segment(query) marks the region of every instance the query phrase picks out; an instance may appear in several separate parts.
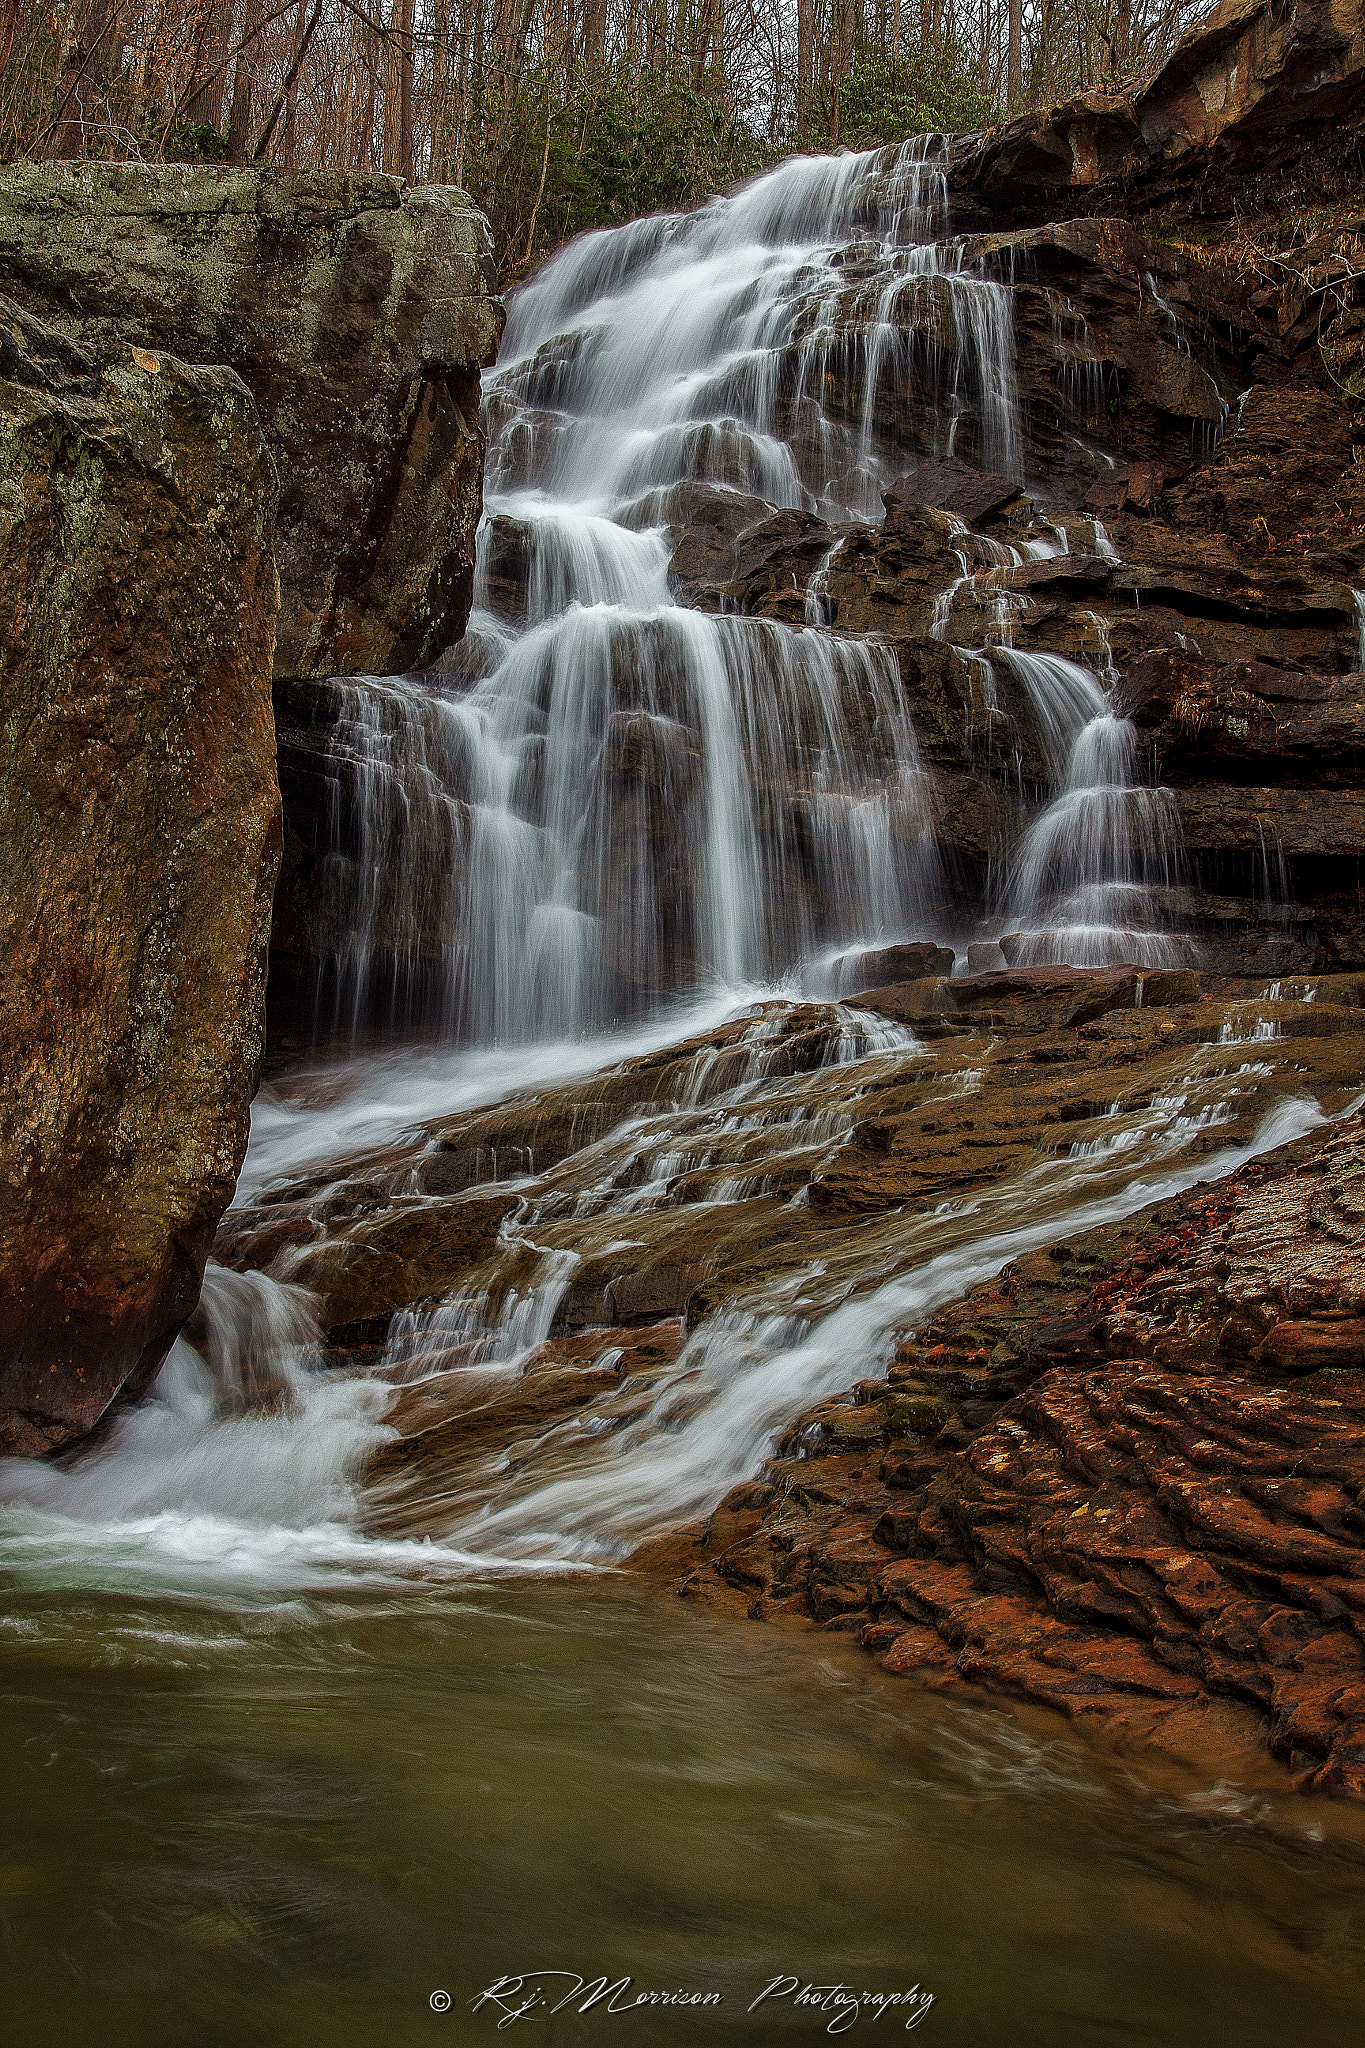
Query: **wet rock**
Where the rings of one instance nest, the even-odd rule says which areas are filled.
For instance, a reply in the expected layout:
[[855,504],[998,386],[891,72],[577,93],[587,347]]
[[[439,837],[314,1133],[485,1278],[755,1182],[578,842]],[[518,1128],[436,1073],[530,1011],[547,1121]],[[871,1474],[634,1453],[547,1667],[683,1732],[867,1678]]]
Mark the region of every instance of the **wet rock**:
[[1022,495],[1022,485],[1005,477],[983,473],[952,457],[925,460],[901,477],[883,493],[883,502],[888,512],[907,506],[925,506],[949,512],[973,525],[987,521]]
[[[1294,569],[1340,525],[1349,533],[1358,523],[1362,480],[1353,454],[1359,425],[1353,409],[1337,393],[1278,382],[1257,384],[1240,395],[1213,459],[1190,469],[1153,499],[1152,515],[1173,529],[1223,537],[1249,548],[1265,568],[1287,564],[1268,561],[1288,545],[1287,567]],[[1361,558],[1358,547],[1351,552],[1357,566]]]
[[454,187],[413,187],[381,174],[92,162],[9,165],[0,174],[0,288],[67,336],[98,342],[118,340],[236,369],[253,393],[281,479],[275,543],[283,597],[274,665],[279,676],[398,671],[428,664],[463,631],[471,595],[474,534],[482,500],[482,439],[478,424],[480,367],[492,361],[501,327],[487,223]]
[[763,525],[772,518],[771,508],[762,500],[745,493],[697,483],[685,483],[665,493],[665,503],[648,508],[667,523],[676,543],[670,566],[670,584],[680,601],[710,610],[717,609],[736,578],[736,552],[740,537]]
[[1093,484],[1084,496],[1085,507],[1111,519],[1128,509],[1148,511],[1165,483],[1165,471],[1154,463],[1123,464]]
[[538,1346],[515,1373],[457,1367],[399,1387],[384,1419],[393,1434],[367,1464],[366,1526],[371,1534],[442,1532],[447,1487],[457,1491],[467,1483],[473,1463],[503,1458],[518,1443],[562,1427],[591,1402],[598,1420],[604,1424],[627,1419],[644,1389],[675,1360],[684,1336],[680,1322],[665,1320],[645,1328],[594,1327]]
[[953,950],[929,942],[870,949],[858,955],[855,963],[858,976],[867,991],[889,984],[952,975],[955,959]]
[[375,1216],[363,1216],[322,1237],[298,1253],[285,1253],[281,1275],[317,1296],[317,1318],[324,1332],[375,1319],[387,1320],[399,1309],[451,1292],[494,1253],[501,1221],[516,1204],[512,1196],[466,1194],[447,1202],[397,1206]]
[[530,522],[499,513],[490,517],[487,522],[483,571],[488,603],[501,619],[518,626],[525,625],[532,560]]
[[1365,675],[1330,676],[1296,673],[1258,662],[1214,664],[1164,650],[1154,651],[1129,667],[1121,700],[1140,728],[1150,734],[1159,776],[1168,785],[1209,783],[1216,777],[1233,784],[1263,784],[1272,776],[1279,787],[1337,788],[1365,783]]
[[141,347],[77,345],[6,301],[0,326],[0,732],[0,834],[7,880],[0,906],[0,1059],[7,1081],[0,1121],[0,1449],[32,1456],[85,1434],[120,1390],[144,1387],[197,1302],[206,1253],[240,1166],[262,1043],[266,940],[281,836],[269,678],[278,592],[270,545],[275,479],[251,395],[231,369],[198,368]]
[[1213,785],[1202,788],[1181,788],[1172,794],[1185,846],[1191,853],[1220,852],[1262,857],[1268,840],[1290,858],[1355,860],[1365,839],[1365,791],[1334,789],[1296,789]]
[[[793,1423],[788,1439],[820,1444],[800,1467],[800,1492],[776,1491],[745,1529],[744,1572],[765,1588],[765,1613],[803,1612],[825,1627],[854,1628],[887,1669],[937,1686],[974,1684],[1078,1714],[1122,1720],[1139,1700],[1189,1706],[1231,1697],[1263,1713],[1270,1745],[1308,1789],[1365,1797],[1365,1658],[1358,1625],[1365,1608],[1365,1330],[1360,1252],[1365,1242],[1365,1127],[1358,1116],[1243,1168],[1230,1179],[1017,1261],[901,1344],[884,1398],[865,1380],[853,1406],[832,1402]],[[956,1420],[908,1448],[895,1445],[908,1384],[951,1387]],[[882,1420],[878,1482],[849,1488],[851,1458],[867,1461],[875,1440],[864,1430],[851,1453],[825,1423],[844,1413]]]

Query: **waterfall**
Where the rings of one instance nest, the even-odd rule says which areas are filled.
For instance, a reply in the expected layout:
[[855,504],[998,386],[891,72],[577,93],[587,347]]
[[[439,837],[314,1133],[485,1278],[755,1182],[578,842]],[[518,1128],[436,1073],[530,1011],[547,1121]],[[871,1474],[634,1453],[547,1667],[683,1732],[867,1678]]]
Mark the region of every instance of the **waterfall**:
[[500,363],[489,384],[491,497],[534,488],[555,502],[618,517],[635,501],[689,479],[754,493],[771,505],[822,509],[833,516],[880,516],[880,489],[903,467],[906,449],[963,454],[989,468],[1017,475],[1023,443],[1014,377],[1010,292],[967,262],[962,244],[948,239],[947,137],[923,134],[891,152],[793,160],[695,212],[587,235],[549,262],[513,300]]
[[371,1382],[325,1375],[317,1369],[317,1331],[310,1297],[259,1272],[239,1273],[208,1265],[199,1310],[172,1348],[146,1400],[114,1418],[103,1435],[61,1464],[0,1460],[0,1553],[15,1561],[29,1556],[57,1561],[55,1569],[137,1584],[144,1574],[198,1586],[332,1583],[351,1566],[369,1571],[375,1562],[355,1530],[356,1477],[366,1457],[391,1433],[380,1421],[390,1391]]
[[[469,633],[432,676],[332,680],[332,755],[348,772],[322,850],[331,884],[319,1032],[435,1022],[436,1044],[392,1047],[260,1097],[240,1197],[289,1177],[307,1218],[269,1276],[208,1270],[200,1312],[144,1402],[71,1460],[5,1473],[6,1541],[94,1547],[179,1572],[313,1583],[317,1571],[539,1568],[617,1556],[659,1523],[700,1513],[759,1465],[794,1412],[885,1362],[891,1336],[1021,1253],[1220,1174],[1322,1120],[1313,1104],[1280,1103],[1252,1131],[1243,1079],[1275,1070],[1196,1048],[1177,1093],[1112,1103],[1095,1133],[1013,1155],[997,1176],[949,1167],[947,1185],[878,1207],[876,1150],[903,1127],[876,1100],[890,1086],[956,1111],[984,1080],[956,1054],[949,1012],[915,1012],[918,1029],[810,995],[844,988],[843,963],[867,948],[948,935],[929,784],[894,645],[833,629],[831,596],[891,483],[914,457],[958,456],[1015,480],[1025,473],[1009,287],[949,231],[945,139],[926,135],[898,150],[795,160],[696,211],[581,237],[514,294],[501,363],[487,380],[488,490]],[[941,671],[963,663],[989,738],[1015,721],[1013,799],[1031,811],[986,912],[984,937],[1012,963],[1173,965],[1187,955],[1157,912],[1178,871],[1167,797],[1139,784],[1135,729],[1113,711],[1108,633],[1094,614],[1095,666],[1012,644],[1030,614],[1025,565],[1066,554],[1079,533],[1105,562],[1118,556],[1098,521],[1055,525],[1022,511],[987,535],[948,514],[932,533],[958,571],[924,599],[926,655]],[[573,1330],[619,1359],[627,1326],[654,1317],[672,1324],[679,1354],[626,1378],[573,1416],[459,1469],[439,1498],[438,1543],[365,1539],[405,1482],[391,1473],[362,1498],[356,1475],[407,1403],[490,1396]],[[282,1279],[302,1244],[350,1255],[347,1231],[495,1189],[496,1234],[418,1269],[347,1331],[346,1369],[323,1370],[310,1298]],[[740,535],[778,511],[818,520],[814,573],[778,619],[683,607],[669,585],[675,542],[702,506]],[[1103,373],[1070,309],[1057,315],[1058,389],[1079,416],[1097,409]],[[578,1077],[588,1083],[555,1129],[455,1131],[462,1116],[518,1096],[523,1111]],[[866,1216],[831,1207],[800,1258],[789,1250],[840,1172],[872,1189]],[[743,1253],[712,1253],[747,1202],[763,1210]],[[1242,1145],[1209,1155],[1199,1134],[1245,1116]],[[629,1289],[651,1271],[673,1276],[644,1307]],[[985,1128],[961,1140],[963,1159],[988,1158]]]
[[1131,722],[1115,716],[1094,672],[1061,657],[1001,648],[995,653],[1023,687],[1033,709],[1044,754],[1062,788],[1028,828],[1014,853],[996,916],[1007,960],[1014,964],[1177,966],[1189,960],[1188,942],[1160,928],[1153,892],[1178,881],[1178,840],[1167,793],[1138,785],[1135,772],[1137,737]]
[[923,135],[895,151],[796,160],[697,211],[585,236],[547,263],[513,299],[500,365],[487,381],[488,485],[471,635],[436,681],[344,684],[338,746],[352,766],[356,811],[351,880],[318,1017],[342,1033],[419,1009],[448,1035],[486,1044],[595,1032],[696,991],[776,980],[838,950],[935,935],[942,915],[926,779],[891,648],[826,632],[818,587],[801,626],[683,609],[668,591],[669,522],[689,489],[842,519],[880,516],[880,493],[913,451],[962,454],[1013,475],[1023,460],[1008,287],[985,276],[947,236],[946,139]]

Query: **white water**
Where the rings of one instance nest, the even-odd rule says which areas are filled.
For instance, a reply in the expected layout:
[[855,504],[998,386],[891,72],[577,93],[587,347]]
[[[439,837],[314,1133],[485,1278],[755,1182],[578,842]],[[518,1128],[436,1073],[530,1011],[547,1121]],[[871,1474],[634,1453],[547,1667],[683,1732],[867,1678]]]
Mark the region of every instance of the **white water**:
[[387,1054],[372,1054],[263,1087],[253,1105],[251,1143],[238,1183],[238,1204],[263,1188],[339,1158],[400,1141],[431,1118],[494,1103],[522,1089],[566,1082],[713,1029],[765,998],[793,992],[780,987],[721,989],[690,1004],[677,1004],[636,1025],[590,1037],[547,1038],[535,1046],[446,1046],[416,1049],[404,1045]]
[[[1013,475],[1023,461],[1008,287],[973,269],[947,230],[943,139],[923,136],[896,152],[797,160],[689,216],[665,216],[579,239],[514,296],[502,358],[487,383],[488,501],[473,624],[447,685],[353,680],[339,686],[338,757],[353,764],[355,817],[349,853],[336,838],[331,977],[319,996],[319,1023],[342,1031],[422,1015],[466,1040],[532,1043],[600,1030],[711,986],[773,981],[837,948],[935,936],[942,906],[922,765],[892,652],[874,641],[678,607],[668,591],[669,525],[699,486],[841,518],[880,516],[880,492],[917,451],[957,452]],[[510,549],[525,606],[499,619],[494,562]]]
[[[355,1529],[353,1476],[368,1453],[390,1433],[380,1420],[389,1393],[375,1384],[321,1377],[314,1368],[317,1333],[308,1296],[259,1274],[237,1274],[209,1266],[201,1298],[207,1330],[202,1352],[182,1336],[173,1347],[149,1398],[113,1423],[109,1435],[67,1469],[32,1461],[0,1460],[0,1558],[53,1576],[116,1583],[133,1578],[204,1586],[305,1584],[324,1581],[351,1565],[368,1573],[379,1563]],[[260,1397],[253,1403],[246,1366]]]
[[[1129,1114],[1106,1147],[1057,1156],[956,1204],[905,1221],[890,1257],[884,1240],[869,1255],[895,1265],[890,1279],[829,1297],[818,1268],[792,1273],[751,1307],[711,1316],[625,1426],[595,1422],[592,1409],[533,1444],[513,1475],[476,1475],[466,1511],[441,1543],[365,1537],[357,1475],[367,1455],[389,1434],[382,1417],[394,1391],[390,1380],[333,1377],[311,1369],[308,1297],[265,1276],[208,1272],[205,1293],[211,1331],[201,1356],[183,1339],[175,1346],[150,1399],[118,1420],[107,1439],[86,1450],[66,1469],[14,1460],[0,1466],[0,1559],[63,1583],[159,1583],[194,1589],[296,1588],[379,1579],[575,1569],[612,1562],[649,1530],[705,1513],[737,1479],[754,1471],[792,1414],[884,1365],[894,1337],[1025,1251],[1215,1178],[1326,1121],[1316,1103],[1292,1097],[1275,1105],[1247,1144],[1179,1161],[1201,1128],[1225,1120],[1240,1077],[1224,1072],[1209,1110],[1187,1117],[1184,1093]],[[552,1260],[465,1362],[510,1372],[550,1322],[568,1267]],[[401,1318],[391,1340],[397,1363],[417,1332]],[[887,1058],[874,1036],[856,1058]],[[249,1355],[255,1370],[244,1382],[240,1359]]]
[[[844,543],[837,533],[804,594],[805,626],[679,607],[669,591],[669,563],[678,531],[727,501],[742,525],[773,509],[808,510],[835,522],[881,518],[881,491],[920,454],[955,454],[1013,477],[1027,455],[1014,371],[1012,251],[982,256],[949,229],[945,138],[923,135],[895,151],[796,160],[687,216],[662,216],[579,238],[513,295],[500,364],[486,381],[487,504],[471,628],[443,678],[338,682],[334,754],[350,776],[354,819],[335,830],[318,1027],[341,1034],[420,1021],[464,1042],[528,1044],[595,1034],[708,990],[797,978],[815,992],[830,956],[901,939],[951,939],[930,821],[930,793],[892,649],[826,629],[828,583]],[[961,527],[960,576],[939,596],[931,632],[947,639],[956,609],[978,615],[979,647],[961,650],[995,709],[993,661],[1004,659],[1036,718],[1057,804],[1004,863],[1004,887],[981,933],[1023,961],[1173,965],[1191,950],[1163,934],[1154,891],[1176,879],[1164,802],[1138,787],[1131,734],[1109,717],[1105,681],[1056,656],[1009,651],[1016,617],[1028,604],[1001,576],[1025,561],[1068,551],[1066,530],[1047,526],[1014,544]],[[1053,337],[1064,367],[1075,317]],[[1097,524],[1092,545],[1108,559],[1115,552]]]
[[[533,1454],[516,1480],[458,1524],[451,1539],[465,1552],[514,1563],[620,1557],[648,1531],[705,1514],[738,1480],[754,1472],[792,1414],[886,1366],[898,1332],[917,1325],[1015,1258],[1057,1238],[1109,1223],[1202,1180],[1219,1178],[1261,1152],[1291,1141],[1326,1120],[1316,1103],[1287,1098],[1269,1112],[1251,1141],[1177,1169],[1169,1164],[1213,1118],[1185,1118],[1160,1112],[1089,1158],[1057,1158],[974,1196],[970,1213],[980,1218],[969,1240],[935,1252],[936,1218],[906,1225],[909,1243],[923,1242],[923,1257],[908,1270],[814,1318],[799,1311],[818,1274],[789,1276],[785,1312],[770,1300],[752,1310],[717,1313],[696,1331],[642,1415],[573,1459],[564,1475],[540,1479]],[[1135,1147],[1151,1171],[1104,1184],[1115,1155]],[[1019,1221],[1061,1195],[1068,1204],[1040,1221]],[[563,1445],[553,1435],[540,1445],[541,1458],[556,1463]],[[582,1425],[569,1423],[556,1436],[571,1434]]]
[[[480,608],[446,682],[347,680],[336,746],[353,761],[358,852],[337,823],[333,864],[350,878],[320,1020],[343,1028],[435,1012],[467,1044],[375,1057],[295,1081],[258,1102],[242,1191],[400,1137],[425,1120],[567,1080],[704,1030],[868,945],[936,935],[940,893],[920,757],[891,650],[820,627],[837,541],[813,583],[806,627],[681,609],[668,591],[669,527],[698,486],[843,519],[875,517],[881,489],[918,453],[953,453],[1013,476],[1023,465],[1008,286],[973,271],[949,234],[940,142],[924,137],[896,154],[799,160],[693,216],[652,220],[574,243],[518,295],[489,395],[491,528],[481,548]],[[211,1272],[205,1284],[205,1353],[177,1343],[150,1400],[68,1467],[7,1468],[2,1549],[48,1570],[290,1585],[350,1574],[554,1568],[614,1556],[649,1527],[702,1512],[757,1463],[792,1413],[883,1362],[890,1337],[1033,1244],[1118,1216],[1308,1129],[1322,1113],[1294,1101],[1271,1113],[1250,1146],[1177,1167],[1176,1156],[1227,1103],[1190,1117],[1161,1105],[960,1205],[906,1221],[898,1246],[870,1245],[850,1299],[813,1271],[705,1324],[624,1428],[586,1417],[576,1446],[558,1431],[442,1544],[376,1543],[360,1536],[356,1473],[383,1433],[389,1382],[322,1377],[311,1367],[307,1302],[276,1281]],[[1007,646],[1016,604],[989,574],[1067,548],[1060,528],[1013,546],[962,530],[961,581],[945,594],[934,629],[947,637],[956,603],[983,614],[986,646],[963,651],[992,690],[998,663],[1030,707],[1054,793],[1018,847],[994,923],[1021,959],[1166,961],[1145,901],[1171,855],[1160,795],[1136,787],[1132,738],[1091,669]],[[689,1174],[728,1162],[710,1200],[739,1201],[766,1182],[743,1172],[747,1138],[778,1129],[790,1153],[824,1154],[847,1136],[844,1110],[810,1112],[795,1088],[772,1110],[759,1056],[738,1085],[629,1120],[596,1147],[598,1178],[574,1196],[629,1224]],[[490,1316],[472,1295],[394,1321],[387,1365],[417,1378],[454,1356],[478,1371],[513,1372],[553,1326],[573,1257],[556,1251]],[[835,1056],[843,1064],[915,1056],[905,1033],[848,1023]],[[525,604],[514,618],[492,612],[491,542],[521,551]]]
[[997,917],[1006,933],[1006,956],[1015,964],[1053,963],[1095,967],[1124,963],[1151,968],[1186,964],[1192,956],[1188,944],[1158,927],[1152,888],[1168,889],[1179,879],[1178,838],[1167,794],[1139,785],[1135,770],[1137,736],[1131,722],[1116,717],[1094,673],[1060,657],[1001,649],[998,653],[1030,694],[1060,793],[1030,825],[1013,856]]

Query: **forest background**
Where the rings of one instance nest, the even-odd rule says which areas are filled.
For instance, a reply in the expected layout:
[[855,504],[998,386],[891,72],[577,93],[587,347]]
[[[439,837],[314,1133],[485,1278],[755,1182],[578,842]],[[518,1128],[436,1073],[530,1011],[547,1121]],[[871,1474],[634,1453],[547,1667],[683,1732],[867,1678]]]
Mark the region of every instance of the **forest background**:
[[1155,71],[1209,0],[44,0],[0,0],[0,160],[89,157],[377,170],[464,186],[491,217],[504,285],[574,234],[665,208],[685,208],[795,150],[867,149],[926,129],[969,130],[1093,85],[1126,83]]

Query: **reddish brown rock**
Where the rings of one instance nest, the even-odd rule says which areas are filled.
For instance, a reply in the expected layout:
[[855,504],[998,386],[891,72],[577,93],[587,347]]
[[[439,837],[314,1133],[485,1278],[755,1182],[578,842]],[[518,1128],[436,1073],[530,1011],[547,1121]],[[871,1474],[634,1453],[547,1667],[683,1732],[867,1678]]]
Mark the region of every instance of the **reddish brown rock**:
[[1023,495],[1020,483],[1001,476],[981,472],[954,458],[930,458],[902,476],[882,496],[888,512],[903,506],[926,506],[946,511],[973,524],[988,520]]
[[7,1078],[0,1118],[0,1448],[34,1455],[85,1433],[121,1388],[145,1383],[196,1302],[209,1243],[239,1169],[262,1042],[265,952],[281,832],[269,683],[278,587],[270,548],[275,479],[249,391],[230,370],[191,368],[169,356],[118,345],[91,351],[62,340],[7,303],[0,332],[0,735],[0,846],[7,883],[0,901],[0,1066]]
[[704,1592],[708,1579],[749,1592],[753,1615],[803,1615],[828,1628],[856,1631],[887,1668],[935,1686],[971,1684],[1115,1723],[1240,1699],[1263,1712],[1268,1743],[1310,1789],[1365,1798],[1365,1199],[1365,1129],[1359,1117],[1143,1215],[1028,1256],[903,1342],[885,1383],[870,1381],[794,1422],[762,1478],[731,1495],[709,1522],[684,1590]]
[[[997,219],[1036,219],[1076,208],[1078,198],[1091,200],[1096,211],[1189,203],[1196,195],[1213,215],[1232,213],[1251,176],[1311,174],[1315,155],[1325,144],[1339,158],[1359,131],[1365,70],[1365,30],[1356,0],[1223,0],[1185,36],[1155,78],[1114,90],[1098,86],[1054,107],[1025,114],[970,141],[955,167],[955,185],[964,197],[986,204]],[[1268,132],[1278,140],[1273,155],[1266,146]]]

